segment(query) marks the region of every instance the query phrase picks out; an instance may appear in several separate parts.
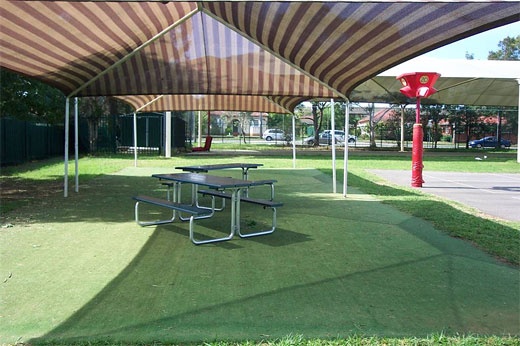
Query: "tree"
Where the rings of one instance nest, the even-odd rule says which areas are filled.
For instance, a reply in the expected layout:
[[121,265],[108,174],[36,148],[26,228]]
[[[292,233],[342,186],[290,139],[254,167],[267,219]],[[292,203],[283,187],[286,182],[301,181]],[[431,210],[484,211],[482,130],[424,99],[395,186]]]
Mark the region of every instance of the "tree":
[[365,113],[369,115],[369,125],[370,147],[373,148],[377,148],[376,139],[376,125],[382,120],[386,113],[392,110],[390,107],[383,112],[379,112],[377,117],[375,111],[375,103],[370,103],[365,106],[361,105],[362,104],[357,104],[357,106],[365,111]]
[[314,146],[319,146],[319,134],[321,131],[323,123],[324,115],[324,109],[329,106],[329,102],[313,101],[312,104],[312,110],[314,130]]
[[456,106],[446,106],[446,110],[448,113],[448,119],[450,123],[455,124],[455,129],[457,133],[465,133],[465,137],[466,149],[470,148],[469,147],[469,142],[472,134],[482,134],[479,121],[480,116],[477,112],[476,107]]
[[[392,105],[392,111],[386,124],[387,131],[396,141],[397,146],[399,147],[401,143],[401,106]],[[412,140],[412,135],[413,125],[415,121],[415,110],[405,108],[403,114],[404,112],[404,136],[404,140]]]
[[57,89],[43,83],[0,68],[0,116],[9,116],[23,120],[35,120],[52,124],[62,123],[64,119],[65,109],[65,95]]
[[423,106],[427,113],[428,122],[426,127],[428,130],[430,139],[433,140],[435,150],[437,147],[437,143],[441,136],[439,124],[439,121],[444,118],[443,107],[442,105],[427,105]]
[[499,50],[495,51],[489,51],[488,60],[509,60],[516,61],[520,60],[520,35],[514,37],[507,37],[498,43]]
[[[83,97],[78,99],[79,101],[78,106],[79,116],[87,120],[89,139],[89,150],[92,154],[97,151],[97,147],[99,132],[99,127],[102,119],[107,117],[108,115],[125,114],[130,112],[130,107],[129,105],[111,97]],[[110,117],[107,121],[107,124],[114,120]],[[116,126],[109,126],[113,128]]]
[[252,118],[251,113],[252,112],[239,112],[237,113],[236,113],[238,121],[239,121],[239,136],[241,136],[244,142],[244,144],[247,144],[246,139],[245,127],[249,128],[249,124]]
[[81,116],[87,120],[88,127],[89,131],[89,150],[91,153],[96,152],[97,148],[98,132],[100,119],[105,116],[109,115],[109,105],[106,97],[88,97],[79,99],[78,109]]

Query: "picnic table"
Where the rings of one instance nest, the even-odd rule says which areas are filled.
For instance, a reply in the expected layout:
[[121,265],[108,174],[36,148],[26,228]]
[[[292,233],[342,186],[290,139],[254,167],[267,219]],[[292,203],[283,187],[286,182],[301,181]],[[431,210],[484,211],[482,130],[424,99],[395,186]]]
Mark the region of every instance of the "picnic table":
[[[176,173],[174,174],[153,174],[152,177],[171,183],[173,188],[172,200],[164,200],[153,197],[143,196],[133,197],[136,201],[135,213],[137,222],[141,225],[145,225],[162,224],[172,222],[178,216],[181,221],[190,221],[190,240],[197,245],[228,240],[232,239],[236,233],[241,237],[248,237],[267,234],[274,232],[276,225],[276,208],[284,204],[270,200],[253,199],[246,197],[242,197],[240,191],[256,185],[265,184],[263,181],[257,182],[248,180],[217,176],[207,174],[189,173]],[[193,223],[195,219],[211,217],[215,211],[214,197],[219,197],[231,200],[230,232],[227,236],[219,238],[200,240],[195,239],[193,228]],[[246,234],[241,233],[240,228],[240,209],[241,201],[255,204],[271,208],[273,211],[272,228],[268,230]],[[139,202],[147,203],[167,208],[174,209],[174,213],[171,219],[151,222],[143,222],[139,221],[139,213],[138,208]],[[212,197],[212,204],[211,208],[205,207],[200,207],[197,202],[197,195],[199,186],[203,186],[210,189],[203,191],[203,194]],[[192,184],[192,194],[190,203],[184,203],[181,199],[181,184]],[[187,218],[183,218],[179,213],[187,213],[191,215]]]
[[264,165],[263,164],[251,163],[225,163],[221,164],[196,165],[184,166],[174,167],[186,172],[199,173],[207,173],[214,170],[232,169],[236,169],[238,168],[242,169],[242,176],[244,180],[248,180],[248,172],[250,168],[257,168]]

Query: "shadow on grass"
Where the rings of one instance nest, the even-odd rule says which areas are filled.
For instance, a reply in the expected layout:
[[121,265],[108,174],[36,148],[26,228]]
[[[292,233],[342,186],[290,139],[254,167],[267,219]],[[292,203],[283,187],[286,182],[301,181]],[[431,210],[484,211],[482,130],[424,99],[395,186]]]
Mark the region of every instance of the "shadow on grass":
[[[465,242],[437,231],[428,223],[370,199],[355,191],[350,199],[339,198],[327,192],[331,179],[313,170],[292,172],[288,170],[262,173],[259,178],[275,175],[279,178],[278,198],[286,203],[279,214],[279,229],[270,236],[203,246],[192,246],[181,223],[154,228],[145,244],[128,265],[94,297],[53,330],[29,343],[58,341],[62,343],[107,341],[181,343],[220,340],[261,340],[278,338],[291,334],[301,334],[307,337],[334,338],[351,335],[424,336],[434,333],[518,335],[519,278],[517,269],[501,264]],[[80,198],[77,204],[95,204],[90,208],[124,209],[127,216],[132,214],[133,203],[128,198],[135,189],[163,191],[149,178],[121,176],[96,179],[98,186]],[[84,211],[74,216],[85,221],[96,219],[114,222],[125,218],[100,209],[101,217]],[[372,186],[381,196],[399,196],[395,189]],[[114,204],[97,204],[103,195],[114,195]],[[354,175],[351,184],[371,185]],[[125,202],[115,204],[125,196]],[[215,219],[216,224],[228,225]]]

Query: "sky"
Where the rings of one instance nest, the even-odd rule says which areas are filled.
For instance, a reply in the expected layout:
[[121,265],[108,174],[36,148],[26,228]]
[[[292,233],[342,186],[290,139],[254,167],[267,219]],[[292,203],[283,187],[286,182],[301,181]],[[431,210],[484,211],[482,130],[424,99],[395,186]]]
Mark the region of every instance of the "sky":
[[511,24],[487,31],[470,37],[456,42],[427,53],[423,56],[442,59],[465,59],[466,51],[470,54],[474,54],[474,59],[481,60],[487,60],[489,51],[497,51],[499,42],[508,36],[513,37],[520,35],[520,22],[516,22]]

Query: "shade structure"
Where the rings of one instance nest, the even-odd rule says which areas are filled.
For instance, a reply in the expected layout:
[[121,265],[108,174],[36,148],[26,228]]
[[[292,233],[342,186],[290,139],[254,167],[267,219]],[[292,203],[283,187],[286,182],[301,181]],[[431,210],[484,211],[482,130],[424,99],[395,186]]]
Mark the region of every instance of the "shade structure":
[[[403,73],[422,71],[434,71],[441,74],[435,85],[437,92],[428,98],[422,99],[423,104],[442,104],[484,106],[501,106],[518,107],[518,121],[519,127],[518,131],[520,134],[520,61],[467,60],[450,60],[419,57],[405,62],[374,77],[358,86],[351,94],[351,99],[355,101],[363,101],[397,103],[405,102],[399,92],[402,84],[395,78]],[[517,162],[520,162],[520,151],[517,151]],[[517,144],[520,148],[520,137]]]
[[518,106],[519,90],[517,79],[520,79],[520,61],[467,60],[438,59],[425,57],[417,57],[383,72],[358,86],[351,94],[351,100],[355,101],[386,102],[392,103],[403,99],[398,90],[403,86],[395,77],[408,72],[433,71],[442,74],[435,84],[437,92],[428,98],[421,100],[426,104],[441,104],[487,106]]
[[0,0],[0,67],[35,78],[61,89],[69,98],[79,96],[170,95],[240,95],[265,96],[276,102],[283,108],[290,111],[302,100],[314,98],[349,97],[356,86],[381,72],[406,60],[466,37],[503,25],[518,21],[520,17],[520,1],[415,1],[409,2],[384,0],[323,2],[311,1],[230,1],[195,2],[169,1],[62,1]]
[[285,113],[292,113],[288,109],[284,108],[272,98],[263,96],[235,95],[128,95],[124,96],[114,96],[117,98],[131,105],[136,109],[142,112],[180,111],[187,110],[198,111],[196,110],[208,111],[212,110],[229,111],[255,111],[284,114]]
[[277,99],[283,108],[291,110],[302,98],[348,96],[357,85],[394,65],[425,52],[480,32],[518,20],[520,13],[519,1],[495,1],[491,2],[455,1],[406,2],[398,1],[279,2],[275,1],[191,2],[121,1],[116,2],[92,1],[21,1],[0,0],[0,66],[41,80],[57,87],[69,96],[194,94],[199,95],[260,95]]

